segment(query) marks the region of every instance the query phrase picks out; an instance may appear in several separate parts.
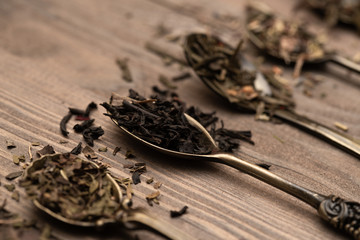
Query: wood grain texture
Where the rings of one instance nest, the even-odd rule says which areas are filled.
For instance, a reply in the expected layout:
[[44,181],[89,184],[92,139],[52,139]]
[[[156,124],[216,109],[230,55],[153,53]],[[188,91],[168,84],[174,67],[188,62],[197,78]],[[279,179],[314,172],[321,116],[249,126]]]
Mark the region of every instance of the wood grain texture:
[[[174,76],[182,71],[178,65],[165,66],[162,60],[145,48],[145,43],[159,40],[157,34],[159,25],[163,25],[173,35],[184,34],[194,31],[203,31],[217,34],[232,45],[236,44],[243,28],[245,1],[135,0],[130,1],[116,0],[99,1],[93,0],[54,1],[34,0],[0,1],[0,179],[3,185],[8,183],[4,176],[21,168],[12,163],[12,154],[25,154],[29,163],[28,147],[31,142],[40,142],[42,146],[49,144],[58,152],[68,152],[83,138],[71,131],[66,145],[58,142],[65,139],[60,134],[59,123],[69,107],[84,108],[91,101],[98,103],[107,101],[112,91],[127,96],[128,89],[132,88],[148,96],[153,85],[159,85],[158,75]],[[130,174],[122,165],[131,162],[146,162],[148,170],[142,177],[151,177],[162,182],[160,204],[149,208],[144,197],[155,189],[144,182],[134,186],[134,205],[150,209],[156,216],[170,222],[199,239],[349,239],[335,231],[318,217],[316,211],[304,203],[249,176],[229,167],[213,163],[184,161],[159,154],[129,139],[107,118],[103,115],[104,109],[100,108],[93,113],[95,124],[103,127],[105,135],[95,142],[95,149],[106,146],[110,151],[98,154],[102,161],[111,165],[110,171],[116,176],[129,178]],[[255,146],[244,143],[234,154],[252,162],[265,162],[272,165],[271,171],[305,187],[326,195],[333,193],[349,200],[360,201],[360,164],[359,160],[323,141],[290,125],[254,121],[254,116],[239,112],[229,107],[194,76],[189,79],[176,83],[180,97],[186,100],[189,105],[196,105],[209,112],[215,110],[224,121],[226,127],[239,130],[252,130]],[[335,120],[349,126],[348,133],[360,139],[360,76],[329,64],[323,67],[304,68],[304,72],[313,72],[323,75],[325,80],[314,89],[314,96],[310,98],[304,95],[301,88],[293,88],[298,112],[332,127]],[[62,224],[37,212],[18,186],[21,196],[19,204],[10,198],[11,193],[0,185],[0,200],[8,197],[8,208],[27,218],[38,218],[41,223],[49,222],[55,235],[61,239],[131,239],[136,235],[141,239],[162,239],[158,235],[144,230],[130,231],[112,227],[104,231],[81,229]],[[338,27],[329,32],[329,47],[342,51],[344,55],[351,56],[360,51],[359,38],[352,30]],[[310,27],[316,31],[324,30],[326,26],[314,15],[306,11],[290,12],[294,5],[290,0],[267,1],[284,17],[301,19],[310,23]],[[129,66],[134,80],[130,83],[123,82],[115,58],[129,58]],[[179,209],[185,205],[189,206],[188,214],[176,219],[170,219],[168,211]],[[220,14],[227,14],[237,17],[231,23],[216,18]],[[246,52],[253,59],[260,54],[249,43]],[[138,156],[134,159],[124,159],[126,149],[132,149]],[[291,79],[292,67],[285,67],[285,76],[293,86],[296,81]],[[14,141],[17,147],[10,150],[6,149],[6,139]],[[34,239],[37,234],[24,234],[21,239]],[[111,154],[116,146],[123,148],[115,157]],[[76,122],[72,119],[68,125],[69,130]],[[267,61],[268,66],[282,63]],[[40,147],[33,147],[33,155]]]

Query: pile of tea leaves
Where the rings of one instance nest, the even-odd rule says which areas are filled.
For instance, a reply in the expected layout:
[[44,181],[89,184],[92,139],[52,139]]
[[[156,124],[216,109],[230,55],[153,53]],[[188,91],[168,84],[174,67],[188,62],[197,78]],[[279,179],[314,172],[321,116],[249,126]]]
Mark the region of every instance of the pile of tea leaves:
[[259,47],[267,51],[270,55],[284,59],[286,63],[294,62],[301,58],[311,61],[323,57],[325,54],[323,44],[319,37],[308,32],[303,25],[294,21],[286,21],[278,17],[262,5],[256,5],[252,4],[247,6],[247,23],[246,27],[250,35],[251,40]]
[[227,130],[234,134],[230,137],[224,133],[224,130],[215,129],[215,124],[218,120],[214,113],[206,114],[194,108],[186,109],[185,105],[176,94],[171,94],[171,96],[167,96],[166,91],[152,96],[148,99],[140,95],[136,91],[129,89],[129,97],[121,97],[113,94],[111,98],[110,104],[105,102],[101,104],[109,113],[104,113],[115,121],[120,125],[135,135],[148,142],[167,149],[186,153],[201,154],[212,153],[212,148],[206,142],[207,140],[199,130],[188,123],[184,114],[186,112],[197,120],[206,127],[212,125],[212,132],[222,151],[231,151],[240,145],[235,139],[242,139],[251,142],[251,131],[235,131]]
[[235,50],[215,36],[194,33],[189,35],[188,34],[184,50],[190,66],[191,66],[204,83],[222,97],[226,99],[232,104],[241,109],[253,111],[260,113],[266,112],[270,115],[277,109],[293,109],[295,105],[292,97],[292,93],[290,87],[279,80],[277,75],[270,71],[263,71],[262,74],[265,79],[263,79],[254,67],[249,67],[247,62],[243,62],[238,55],[240,51],[242,40]]
[[120,203],[116,200],[119,200],[112,189],[112,185],[107,175],[107,169],[102,166],[98,167],[89,161],[84,160],[72,154],[58,154],[54,155],[47,155],[41,159],[34,162],[32,167],[27,171],[27,175],[20,182],[20,186],[24,187],[28,196],[33,200],[38,201],[41,205],[50,210],[54,213],[67,219],[75,220],[85,222],[95,222],[102,219],[113,219],[116,212],[120,207]]

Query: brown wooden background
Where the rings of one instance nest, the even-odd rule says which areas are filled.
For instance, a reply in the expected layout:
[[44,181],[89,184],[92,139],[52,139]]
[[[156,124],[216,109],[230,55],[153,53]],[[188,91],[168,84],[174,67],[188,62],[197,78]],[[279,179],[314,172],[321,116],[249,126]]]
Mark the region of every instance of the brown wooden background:
[[[181,72],[179,65],[165,66],[163,60],[145,48],[147,42],[159,41],[166,42],[166,38],[157,36],[161,25],[172,36],[183,35],[195,31],[203,31],[216,34],[235,46],[243,30],[245,1],[229,0],[196,1],[184,0],[108,0],[104,1],[88,0],[56,1],[34,0],[0,1],[0,178],[3,185],[9,183],[3,176],[22,168],[12,163],[12,154],[25,154],[29,163],[29,158],[27,153],[30,142],[39,142],[43,145],[51,144],[57,152],[70,151],[83,137],[71,131],[66,145],[58,142],[65,139],[60,134],[59,123],[69,107],[84,108],[91,101],[98,103],[108,100],[112,91],[127,96],[128,89],[132,88],[148,96],[153,85],[161,85],[158,80],[159,73],[171,77]],[[315,210],[298,200],[232,168],[213,163],[195,163],[165,156],[138,145],[124,136],[114,124],[103,115],[104,109],[100,107],[92,116],[96,119],[96,124],[104,127],[105,133],[95,144],[94,150],[106,146],[110,151],[97,154],[113,167],[109,170],[118,177],[130,177],[129,170],[123,168],[123,164],[131,162],[145,162],[149,170],[142,177],[151,177],[162,182],[160,204],[149,208],[144,197],[155,189],[144,182],[134,186],[134,206],[144,206],[161,218],[170,222],[199,239],[347,239],[332,229],[318,217]],[[265,162],[273,165],[271,171],[304,186],[324,194],[334,193],[350,200],[360,201],[360,163],[358,159],[306,133],[286,124],[275,125],[271,123],[254,121],[254,116],[240,113],[228,107],[196,77],[176,83],[180,95],[190,105],[196,105],[207,111],[215,111],[224,119],[226,127],[239,130],[252,130],[255,147],[244,142],[235,155],[254,162]],[[330,64],[322,67],[305,68],[303,72],[314,72],[323,76],[325,80],[314,89],[312,98],[304,95],[301,88],[293,88],[298,112],[330,126],[336,121],[348,125],[350,135],[360,138],[360,76]],[[115,228],[104,231],[81,229],[62,224],[40,214],[25,197],[24,192],[18,187],[21,194],[20,203],[12,200],[8,191],[1,185],[0,200],[8,198],[8,208],[26,218],[39,218],[39,223],[50,222],[54,235],[62,239],[128,239],[137,236],[141,239],[160,239],[158,235],[143,230],[126,232]],[[337,27],[329,31],[329,48],[334,48],[350,58],[360,51],[359,36],[352,29]],[[315,32],[326,31],[326,25],[316,15],[306,10],[291,12],[297,1],[276,0],[267,2],[283,17],[304,20]],[[127,58],[134,81],[130,84],[122,80],[121,72],[115,63],[115,58]],[[169,210],[179,209],[184,205],[189,206],[188,213],[178,219],[170,219]],[[138,157],[127,161],[124,156],[126,149],[132,149]],[[246,53],[252,58],[259,54],[248,43]],[[284,74],[294,86],[296,81],[291,78],[292,67],[287,67]],[[6,139],[13,140],[18,147],[10,150],[6,149]],[[28,232],[19,237],[25,239],[36,239],[37,234]],[[122,147],[122,151],[113,157],[112,150],[117,146]],[[0,238],[10,230],[1,227]],[[282,63],[269,61],[268,66]],[[75,120],[71,120],[68,129],[75,124]],[[170,51],[175,51],[181,47],[177,45]],[[34,147],[33,153],[40,148]],[[231,22],[226,16],[232,16]]]

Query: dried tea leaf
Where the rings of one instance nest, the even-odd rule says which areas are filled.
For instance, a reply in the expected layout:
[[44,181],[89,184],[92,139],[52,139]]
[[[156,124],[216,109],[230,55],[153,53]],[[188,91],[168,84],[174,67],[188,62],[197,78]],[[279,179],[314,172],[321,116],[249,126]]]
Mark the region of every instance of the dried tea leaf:
[[13,141],[9,140],[6,140],[6,145],[8,150],[9,149],[16,148],[16,146]]
[[186,213],[188,208],[189,207],[185,206],[184,207],[179,210],[180,211],[171,210],[170,213],[170,217],[172,218],[179,217]]
[[13,184],[5,184],[4,186],[9,192],[13,192],[15,189],[15,185]]
[[38,142],[33,142],[32,141],[31,146],[40,146],[40,143]]
[[71,119],[72,115],[71,111],[70,113],[69,111],[68,114],[63,117],[60,123],[60,129],[63,136],[67,137],[69,133],[67,130],[66,126],[67,122]]
[[133,184],[135,184],[135,185],[139,183],[141,183],[140,176],[142,173],[138,171],[134,171],[136,172],[133,172],[132,177]]
[[46,146],[40,150],[36,152],[39,157],[41,157],[47,154],[54,154],[55,152],[53,147],[49,145]]
[[87,157],[89,159],[96,159],[98,158],[96,154],[93,149],[88,146],[85,146],[83,150],[82,151],[86,158]]
[[86,143],[91,146],[95,146],[94,145],[93,141],[97,139],[104,134],[104,130],[99,126],[100,127],[90,127],[84,130],[83,132],[83,136]]
[[74,128],[75,132],[79,133],[83,132],[86,129],[90,127],[91,127],[91,126],[95,120],[96,119],[91,119],[83,121],[81,124],[78,124],[74,125],[73,130]]
[[335,127],[336,127],[341,130],[346,132],[347,130],[348,132],[348,126],[345,125],[339,122],[336,122],[334,123]]
[[15,179],[20,176],[22,175],[23,171],[17,171],[15,172],[10,173],[4,177],[8,180],[12,180]]
[[128,159],[135,158],[136,157],[134,153],[130,150],[127,150],[125,154],[125,158]]
[[267,170],[270,170],[271,165],[263,163],[258,163],[260,164],[255,164]]
[[151,207],[153,202],[157,204],[159,203],[158,200],[159,195],[160,197],[160,192],[158,191],[154,191],[156,192],[153,192],[147,195],[146,198],[147,202]]
[[99,148],[98,151],[101,152],[107,152],[108,148],[107,150],[107,147],[101,147],[103,148]]
[[82,144],[80,141],[79,143],[76,147],[72,149],[70,153],[76,155],[80,154],[82,150]]
[[132,78],[131,73],[129,69],[128,64],[129,59],[125,58],[123,59],[118,59],[116,60],[116,64],[118,65],[122,72],[122,76],[123,80],[125,80],[127,82],[132,82]]
[[14,164],[19,165],[20,162],[19,157],[18,155],[13,155],[13,162]]
[[116,146],[113,152],[113,156],[115,156],[117,153],[118,152],[122,149],[121,148]]
[[19,191],[16,190],[12,193],[11,198],[13,199],[18,202],[19,202],[20,198],[20,195]]
[[69,142],[70,141],[64,140],[60,140],[59,143],[61,144],[65,144]]
[[153,189],[158,189],[162,186],[162,182],[159,182],[159,181],[155,183],[153,187],[155,188]]
[[154,180],[152,176],[151,178],[147,179],[146,182],[147,184],[151,184]]

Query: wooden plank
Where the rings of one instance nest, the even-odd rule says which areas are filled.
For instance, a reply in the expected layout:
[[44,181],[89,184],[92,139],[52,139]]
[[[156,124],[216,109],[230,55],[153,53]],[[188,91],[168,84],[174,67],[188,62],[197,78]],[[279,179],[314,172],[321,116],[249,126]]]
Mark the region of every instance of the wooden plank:
[[[236,44],[241,33],[245,1],[173,1],[169,0],[97,1],[73,1],[13,0],[0,3],[0,116],[0,179],[3,185],[9,183],[3,176],[22,168],[12,163],[12,154],[25,154],[28,163],[28,147],[31,142],[41,142],[41,147],[33,147],[33,154],[44,145],[51,144],[57,152],[70,151],[83,138],[71,131],[66,145],[58,142],[65,139],[60,134],[59,123],[69,107],[83,108],[91,101],[98,103],[107,101],[112,91],[126,96],[129,87],[149,96],[152,85],[160,85],[158,78],[159,74],[174,76],[182,71],[177,63],[167,67],[160,58],[145,48],[145,43],[159,41],[157,34],[160,25],[166,27],[173,36],[194,31],[202,31],[218,34],[232,45]],[[151,177],[162,182],[160,204],[149,208],[144,197],[153,191],[153,187],[144,182],[134,186],[134,205],[149,209],[158,217],[167,220],[198,239],[348,239],[320,220],[314,209],[294,198],[232,168],[218,164],[185,161],[162,155],[144,147],[127,138],[104,114],[104,109],[100,107],[94,112],[95,124],[103,127],[105,135],[96,141],[94,149],[107,146],[108,152],[98,154],[102,161],[111,165],[110,171],[116,176],[129,177],[130,173],[122,165],[131,162],[146,162],[148,170],[142,177]],[[196,105],[209,112],[215,110],[224,120],[226,127],[239,130],[252,129],[255,146],[244,143],[234,154],[252,162],[265,162],[272,165],[271,171],[305,187],[327,195],[333,193],[350,200],[360,201],[360,177],[359,160],[323,141],[286,124],[277,125],[254,121],[254,115],[243,114],[229,107],[202,84],[195,75],[177,84],[177,93],[191,105]],[[325,81],[315,89],[313,98],[306,97],[300,88],[294,88],[294,94],[299,112],[330,126],[337,121],[349,126],[349,134],[360,139],[360,107],[359,89],[356,83],[360,77],[329,64],[325,69],[308,68],[304,70],[324,75]],[[126,231],[115,227],[105,231],[86,230],[62,224],[38,213],[20,188],[20,202],[13,201],[5,188],[0,185],[0,200],[8,198],[8,208],[27,218],[38,218],[40,223],[50,222],[54,235],[61,239],[98,238],[117,239],[121,238],[160,239],[158,235],[145,231]],[[329,46],[336,47],[349,56],[360,51],[357,35],[349,30],[336,28],[330,33]],[[123,82],[115,58],[129,58],[129,66],[134,80],[130,83]],[[270,1],[284,17],[289,17],[292,3],[282,0]],[[325,25],[310,13],[303,11],[294,17],[313,20],[315,29],[322,29]],[[184,205],[190,206],[187,214],[178,219],[170,219],[168,211],[179,209]],[[234,23],[221,21],[215,15],[228,13],[237,17]],[[126,149],[131,149],[138,155],[134,160],[125,159]],[[17,147],[10,150],[6,149],[6,139],[12,139]],[[295,86],[295,80],[291,80],[291,66],[285,69],[285,76]],[[117,145],[123,149],[115,157],[111,153]],[[259,54],[248,44],[247,54]],[[181,47],[177,44],[172,50],[180,56]],[[21,239],[33,239],[36,234],[22,235]],[[68,125],[69,130],[76,123],[72,119]],[[267,65],[280,63],[267,61]],[[236,21],[241,22],[238,31]],[[160,43],[167,40],[162,36]],[[339,45],[339,40],[347,44]]]

